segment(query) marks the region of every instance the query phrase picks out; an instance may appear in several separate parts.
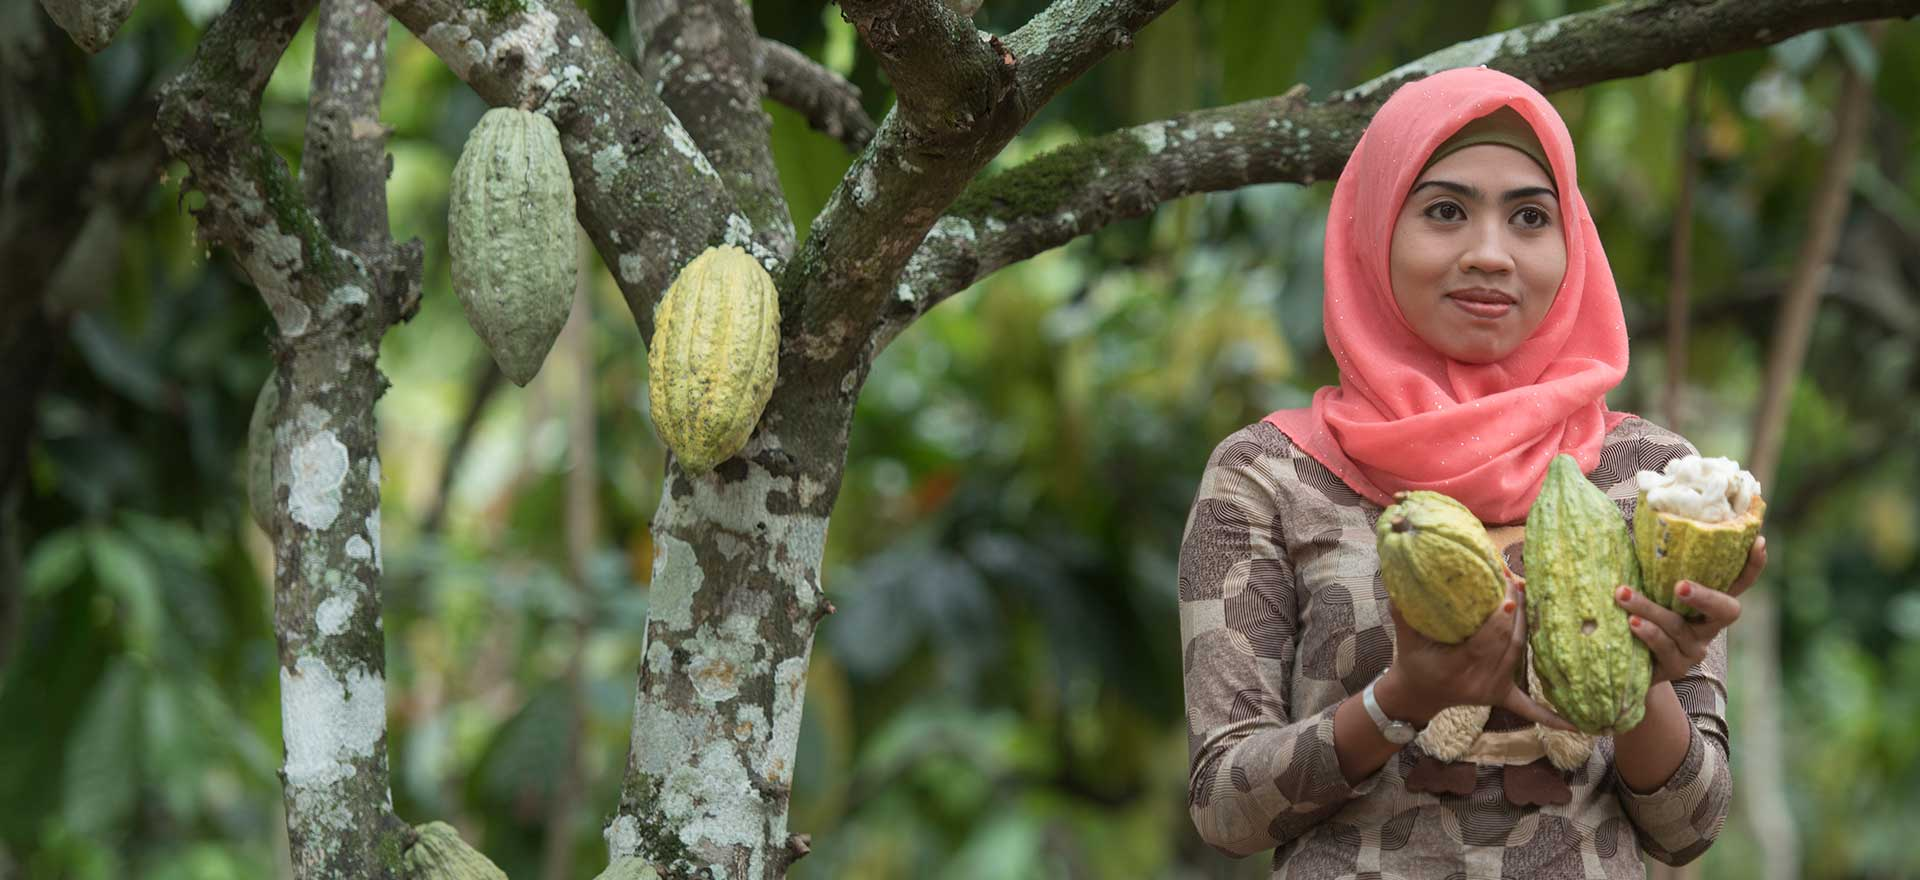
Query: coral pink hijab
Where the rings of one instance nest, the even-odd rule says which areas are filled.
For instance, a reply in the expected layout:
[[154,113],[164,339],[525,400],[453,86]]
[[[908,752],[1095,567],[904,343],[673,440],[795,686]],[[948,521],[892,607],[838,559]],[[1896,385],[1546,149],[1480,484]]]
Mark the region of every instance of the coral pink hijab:
[[[1631,414],[1608,411],[1603,396],[1623,379],[1628,365],[1628,341],[1619,297],[1594,224],[1577,187],[1572,140],[1559,114],[1538,91],[1512,76],[1485,68],[1448,70],[1400,87],[1379,110],[1355,148],[1334,190],[1325,239],[1324,333],[1340,370],[1340,385],[1318,389],[1309,408],[1277,411],[1264,418],[1360,494],[1384,507],[1398,490],[1429,489],[1452,495],[1489,524],[1524,521],[1554,455],[1568,452],[1586,472],[1596,466],[1605,434]],[[1396,216],[1429,155],[1462,125],[1507,105],[1527,120],[1546,151],[1559,195],[1569,261],[1554,303],[1535,332],[1502,361],[1481,365],[1458,362],[1441,354],[1416,335],[1400,313],[1390,288],[1388,254]]]

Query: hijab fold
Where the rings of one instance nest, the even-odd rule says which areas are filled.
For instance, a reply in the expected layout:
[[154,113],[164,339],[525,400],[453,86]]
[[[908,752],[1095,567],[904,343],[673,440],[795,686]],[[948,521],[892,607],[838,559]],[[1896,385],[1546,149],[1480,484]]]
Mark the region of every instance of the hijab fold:
[[[1309,408],[1276,411],[1264,418],[1357,492],[1384,507],[1398,490],[1440,491],[1462,502],[1487,524],[1524,521],[1553,457],[1567,452],[1586,473],[1596,466],[1606,433],[1631,414],[1608,411],[1603,397],[1625,377],[1629,348],[1620,300],[1590,213],[1577,188],[1572,140],[1559,114],[1539,92],[1512,76],[1482,67],[1449,70],[1404,85],[1390,97],[1367,127],[1337,182],[1328,216],[1324,266],[1324,331],[1340,371],[1339,384],[1318,389]],[[1403,317],[1391,291],[1388,258],[1394,224],[1408,192],[1434,151],[1464,125],[1506,106],[1530,124],[1551,166],[1568,253],[1567,268],[1553,304],[1531,336],[1499,362],[1477,365],[1450,359],[1420,338]]]

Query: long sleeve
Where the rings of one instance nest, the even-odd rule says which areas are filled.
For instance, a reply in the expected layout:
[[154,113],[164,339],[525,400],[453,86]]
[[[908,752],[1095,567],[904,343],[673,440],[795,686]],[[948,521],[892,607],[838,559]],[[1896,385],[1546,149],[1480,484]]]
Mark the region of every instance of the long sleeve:
[[1333,737],[1336,703],[1304,717],[1295,717],[1288,680],[1295,660],[1298,621],[1294,567],[1287,555],[1283,524],[1256,444],[1228,440],[1212,455],[1188,520],[1179,556],[1178,579],[1190,764],[1190,815],[1204,841],[1237,858],[1285,844],[1378,784],[1378,773],[1357,787],[1349,786],[1339,768]]
[[[1672,685],[1692,728],[1686,756],[1665,784],[1649,794],[1636,794],[1614,773],[1613,786],[1642,848],[1655,859],[1669,865],[1685,865],[1709,849],[1725,824],[1732,798],[1726,680],[1728,667],[1727,634],[1723,631],[1710,645],[1707,657]],[[1670,459],[1699,453],[1692,443],[1661,428],[1659,435],[1647,438],[1636,452],[1638,468],[1661,470]],[[1631,523],[1636,501],[1630,495],[1621,500],[1624,517]]]
[[1726,713],[1727,636],[1724,630],[1710,645],[1708,656],[1685,676],[1672,683],[1692,728],[1687,754],[1666,783],[1652,793],[1636,794],[1615,774],[1615,789],[1642,848],[1654,858],[1668,865],[1684,865],[1708,850],[1725,824],[1732,797]]

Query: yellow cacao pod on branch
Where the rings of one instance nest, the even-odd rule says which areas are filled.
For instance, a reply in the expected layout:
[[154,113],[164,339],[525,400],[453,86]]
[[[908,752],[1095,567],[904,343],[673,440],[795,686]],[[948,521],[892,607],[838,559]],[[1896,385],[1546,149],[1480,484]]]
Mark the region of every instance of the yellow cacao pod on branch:
[[649,350],[649,398],[656,432],[690,473],[704,473],[744,448],[768,401],[777,378],[780,314],[775,282],[759,262],[741,248],[729,245],[710,248],[684,266],[656,310],[656,326]]
[[453,287],[468,320],[506,376],[521,387],[533,378],[567,321],[574,293],[576,274],[575,204],[570,175],[556,129],[545,116],[513,108],[489,109],[471,133],[454,170],[449,192],[449,244]]
[[1409,625],[1432,640],[1450,644],[1462,642],[1474,633],[1501,602],[1506,591],[1506,564],[1480,521],[1468,508],[1443,493],[1422,490],[1396,493],[1397,502],[1384,510],[1375,528],[1381,575],[1392,602]]

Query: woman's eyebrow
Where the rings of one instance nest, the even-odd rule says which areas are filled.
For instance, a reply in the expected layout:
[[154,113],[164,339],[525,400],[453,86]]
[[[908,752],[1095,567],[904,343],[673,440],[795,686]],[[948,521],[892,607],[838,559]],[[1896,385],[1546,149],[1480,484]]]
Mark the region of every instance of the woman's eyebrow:
[[[1430,179],[1417,184],[1411,192],[1417,192],[1423,188],[1430,186],[1438,187],[1453,192],[1470,200],[1478,201],[1483,198],[1484,193],[1478,187],[1442,179]],[[1557,193],[1549,187],[1530,186],[1508,190],[1502,194],[1502,201],[1510,201],[1542,195],[1552,197],[1557,201]]]

